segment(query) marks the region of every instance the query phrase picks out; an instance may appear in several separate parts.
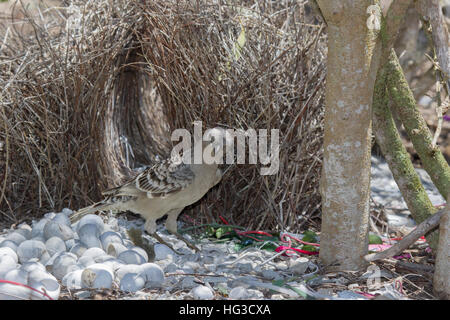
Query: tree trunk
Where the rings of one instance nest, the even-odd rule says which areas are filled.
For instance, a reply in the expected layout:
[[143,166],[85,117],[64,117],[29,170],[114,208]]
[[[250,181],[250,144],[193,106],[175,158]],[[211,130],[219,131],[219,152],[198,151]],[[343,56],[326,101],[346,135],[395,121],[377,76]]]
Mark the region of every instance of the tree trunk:
[[388,87],[392,101],[393,112],[396,112],[399,116],[411,141],[421,160],[424,168],[429,174],[432,181],[443,197],[446,197],[450,191],[450,168],[442,153],[438,147],[432,145],[432,135],[425,121],[418,108],[412,92],[405,77],[395,52],[391,51],[389,61],[386,66]]
[[319,0],[318,3],[328,26],[328,67],[325,102],[324,155],[321,185],[322,205],[322,222],[320,260],[334,270],[358,270],[365,266],[364,257],[368,250],[368,229],[370,182],[372,96],[379,60],[380,47],[377,38],[377,31],[368,28],[366,10],[374,1],[362,0],[354,1],[346,0],[339,1]]
[[[420,223],[428,218],[437,211],[430,200],[410,159],[410,157],[402,141],[391,111],[389,107],[389,95],[387,89],[387,67],[380,67],[375,85],[373,107],[373,129],[378,144],[387,162],[395,180],[410,211],[412,216],[417,223]],[[427,236],[427,240],[433,248],[437,246],[438,232],[433,232]]]
[[445,299],[450,300],[450,205],[449,201],[450,199],[450,195],[447,198],[447,205],[444,211],[446,211],[442,217],[440,222],[439,241],[438,248],[435,265],[435,271],[433,281],[433,290],[437,297],[441,299]]

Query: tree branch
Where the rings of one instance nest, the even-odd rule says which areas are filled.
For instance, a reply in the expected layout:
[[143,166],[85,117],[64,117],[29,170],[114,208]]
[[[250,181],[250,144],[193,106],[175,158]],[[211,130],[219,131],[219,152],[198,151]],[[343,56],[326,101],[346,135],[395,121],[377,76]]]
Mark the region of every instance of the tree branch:
[[416,6],[417,11],[422,15],[423,19],[429,23],[431,27],[431,34],[436,53],[436,56],[439,63],[439,68],[442,74],[442,79],[445,83],[447,92],[450,96],[450,81],[449,77],[450,73],[450,61],[448,45],[449,39],[449,35],[447,25],[444,19],[440,5],[438,0],[418,0]]
[[370,262],[391,257],[399,254],[428,232],[438,226],[441,218],[446,212],[446,208],[440,210],[417,226],[417,227],[396,244],[388,249],[381,252],[369,254],[364,257],[366,261]]

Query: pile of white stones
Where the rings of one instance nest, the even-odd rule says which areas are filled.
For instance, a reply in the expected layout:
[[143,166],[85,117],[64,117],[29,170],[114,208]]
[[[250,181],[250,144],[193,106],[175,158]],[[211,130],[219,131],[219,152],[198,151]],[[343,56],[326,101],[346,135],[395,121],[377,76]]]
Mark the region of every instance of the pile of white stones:
[[[91,299],[91,289],[120,289],[126,299],[222,299],[226,296],[231,299],[271,299],[302,298],[294,290],[283,288],[272,284],[273,280],[290,279],[293,275],[302,276],[308,271],[314,273],[319,269],[308,259],[301,257],[292,258],[284,257],[275,252],[264,250],[259,247],[251,247],[238,252],[234,250],[236,242],[216,243],[207,239],[203,239],[195,244],[202,250],[198,253],[188,248],[184,242],[168,234],[160,224],[158,232],[163,239],[172,245],[176,252],[164,244],[157,243],[149,236],[144,234],[144,238],[154,243],[154,253],[150,258],[144,249],[134,245],[128,237],[127,230],[134,228],[142,229],[143,219],[128,221],[120,217],[87,215],[75,224],[71,224],[69,217],[72,211],[64,208],[61,213],[48,213],[40,221],[33,221],[32,226],[23,223],[16,228],[3,231],[0,235],[0,281],[0,295],[0,299],[57,299],[69,289],[79,299]],[[307,290],[300,282],[289,282],[291,287]]]
[[22,284],[33,288],[37,291],[11,283],[0,283],[0,299],[18,298],[29,299],[42,299],[44,295],[38,291],[46,294],[46,298],[58,299],[60,292],[60,285],[58,280],[69,289],[92,288],[111,288],[114,282],[119,284],[121,290],[133,292],[145,288],[153,288],[160,287],[164,280],[164,272],[158,264],[148,262],[148,256],[145,250],[136,246],[119,232],[114,231],[110,224],[105,224],[100,216],[92,215],[87,215],[71,226],[69,216],[73,211],[65,209],[59,213],[49,213],[41,220],[33,223],[32,227],[26,224],[22,224],[15,230],[0,238],[0,279]]

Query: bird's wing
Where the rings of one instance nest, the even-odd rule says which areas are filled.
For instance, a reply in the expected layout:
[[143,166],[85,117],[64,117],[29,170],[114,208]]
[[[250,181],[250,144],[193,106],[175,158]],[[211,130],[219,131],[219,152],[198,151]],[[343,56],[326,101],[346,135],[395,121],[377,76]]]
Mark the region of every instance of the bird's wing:
[[156,197],[162,197],[168,194],[182,190],[192,183],[195,176],[189,165],[182,163],[173,163],[170,159],[158,163],[153,166],[146,169],[130,181],[121,186],[107,190],[102,193],[104,195],[112,195],[117,196],[119,195],[132,196],[142,192],[147,193],[147,196],[151,198]]

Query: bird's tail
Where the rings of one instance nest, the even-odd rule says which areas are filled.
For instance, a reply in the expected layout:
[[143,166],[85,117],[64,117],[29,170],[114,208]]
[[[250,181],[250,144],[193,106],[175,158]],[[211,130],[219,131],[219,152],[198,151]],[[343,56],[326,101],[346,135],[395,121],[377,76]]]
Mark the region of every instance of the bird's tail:
[[107,202],[108,201],[103,200],[92,205],[81,209],[76,212],[70,216],[71,223],[73,223],[77,221],[87,214],[93,213],[97,211],[103,210],[107,210],[111,207],[111,203]]

